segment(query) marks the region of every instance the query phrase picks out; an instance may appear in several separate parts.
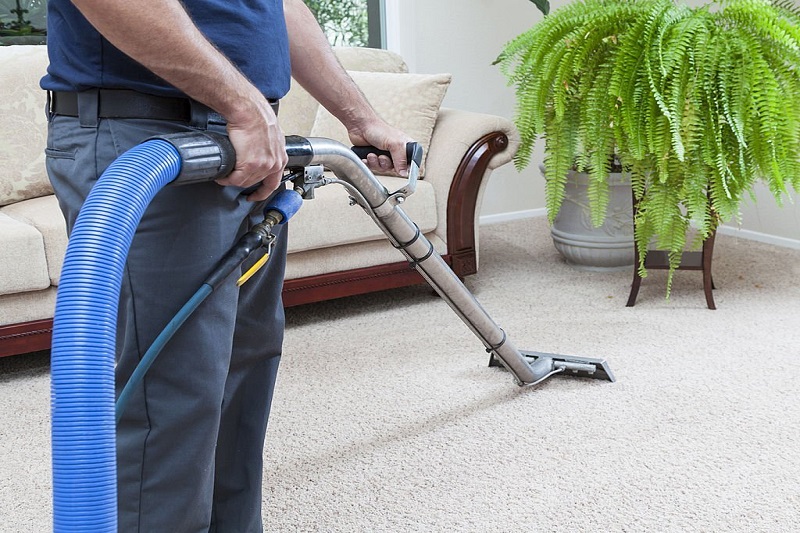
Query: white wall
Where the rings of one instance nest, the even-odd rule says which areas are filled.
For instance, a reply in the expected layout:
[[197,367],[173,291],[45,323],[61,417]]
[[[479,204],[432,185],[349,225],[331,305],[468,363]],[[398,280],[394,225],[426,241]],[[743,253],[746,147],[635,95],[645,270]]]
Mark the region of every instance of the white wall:
[[[454,76],[443,105],[513,118],[515,101],[513,89],[508,86],[498,67],[492,65],[505,43],[541,19],[541,15],[532,3],[524,0],[387,0],[387,47],[403,55],[413,72],[430,73],[449,72]],[[544,184],[538,172],[536,162],[532,161],[529,167],[520,174],[509,164],[494,172],[484,197],[482,215],[493,215],[537,209],[544,207]]]
[[[387,16],[387,47],[405,57],[412,71],[423,73],[450,72],[454,78],[443,105],[513,118],[515,101],[513,89],[508,87],[498,68],[491,64],[505,43],[540,20],[542,16],[530,1],[522,0],[386,0]],[[489,183],[482,208],[485,219],[541,213],[544,205],[544,184],[537,168],[542,158],[541,142],[527,168],[519,174],[511,164],[495,171]],[[742,226],[745,236],[800,248],[800,195],[794,194],[795,203],[779,208],[772,197],[758,189],[756,204],[748,200],[743,207]],[[569,0],[551,0],[551,10],[563,5]]]

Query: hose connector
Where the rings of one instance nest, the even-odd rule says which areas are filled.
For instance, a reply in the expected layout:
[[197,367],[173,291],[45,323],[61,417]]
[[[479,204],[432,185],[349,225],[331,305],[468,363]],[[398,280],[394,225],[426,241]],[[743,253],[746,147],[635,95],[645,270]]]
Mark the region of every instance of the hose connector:
[[275,221],[273,225],[285,223],[299,211],[303,204],[303,196],[295,190],[287,189],[276,195],[265,207],[263,212],[265,217],[271,216]]
[[295,135],[291,135],[285,137],[285,142],[288,159],[287,168],[292,168],[305,167],[311,164],[314,156],[313,148],[307,138]]
[[153,139],[167,141],[179,152],[182,163],[180,172],[172,184],[179,185],[216,180],[228,176],[235,166],[236,156],[233,146],[226,135],[208,131],[192,131],[150,137]]

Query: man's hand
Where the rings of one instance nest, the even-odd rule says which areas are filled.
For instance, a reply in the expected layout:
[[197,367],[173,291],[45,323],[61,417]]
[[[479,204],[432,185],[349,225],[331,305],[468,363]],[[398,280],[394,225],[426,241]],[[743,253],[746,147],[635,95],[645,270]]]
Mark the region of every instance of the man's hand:
[[257,189],[246,197],[250,201],[263,201],[279,186],[283,170],[288,161],[285,145],[285,138],[274,112],[266,100],[262,98],[251,103],[252,111],[245,110],[229,118],[227,128],[230,140],[236,152],[236,164],[231,174],[216,182],[221,185],[230,185],[246,188],[260,183]]
[[349,131],[350,140],[356,146],[364,146],[369,145],[379,149],[388,151],[393,155],[391,160],[384,155],[380,156],[370,153],[364,161],[372,172],[387,173],[393,169],[399,175],[404,177],[408,176],[408,164],[406,152],[406,144],[414,140],[400,130],[389,125],[381,120],[377,119],[362,126],[356,127]]

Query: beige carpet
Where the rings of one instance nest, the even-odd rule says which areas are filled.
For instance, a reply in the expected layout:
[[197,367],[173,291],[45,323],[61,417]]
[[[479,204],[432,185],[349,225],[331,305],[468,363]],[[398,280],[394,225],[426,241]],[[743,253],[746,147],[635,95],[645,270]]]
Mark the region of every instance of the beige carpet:
[[[624,532],[800,532],[800,252],[719,235],[714,259],[717,311],[706,310],[699,272],[678,272],[671,300],[664,300],[665,273],[655,271],[645,280],[636,307],[625,308],[631,272],[585,273],[565,265],[554,251],[542,218],[482,227],[481,273],[467,280],[470,288],[519,348],[608,358],[619,382],[556,378],[536,388],[519,389],[504,370],[487,368],[482,345],[445,305],[424,286],[289,310],[286,350],[265,453],[264,521],[267,531],[419,532]],[[48,359],[40,355],[0,359],[0,471],[0,532],[40,532],[50,530]]]

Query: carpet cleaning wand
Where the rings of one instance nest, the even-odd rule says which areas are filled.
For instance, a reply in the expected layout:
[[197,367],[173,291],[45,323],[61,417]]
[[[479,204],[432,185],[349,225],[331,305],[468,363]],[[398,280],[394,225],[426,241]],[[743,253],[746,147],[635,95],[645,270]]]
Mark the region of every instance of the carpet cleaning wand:
[[361,159],[370,149],[349,149],[340,143],[326,138],[287,137],[287,148],[290,144],[297,160],[307,165],[320,165],[332,171],[339,178],[335,182],[344,185],[355,202],[359,204],[380,228],[392,244],[405,255],[412,267],[416,269],[481,341],[490,355],[490,364],[497,362],[509,370],[519,385],[536,385],[554,374],[561,374],[615,381],[614,376],[605,359],[591,358],[518,350],[507,337],[506,333],[492,319],[434,248],[433,244],[422,234],[419,228],[404,212],[400,206],[416,187],[423,150],[415,143],[410,143],[408,150],[409,182],[397,191],[389,192],[375,177]]
[[[208,132],[192,132],[153,138],[122,154],[98,179],[82,208],[71,233],[58,288],[51,355],[52,437],[54,532],[117,532],[115,373],[116,319],[125,261],[138,223],[154,195],[167,184],[214,180],[226,176],[234,168],[235,152],[225,136]],[[352,149],[326,138],[286,137],[288,179],[294,182],[293,190],[283,203],[268,209],[263,225],[257,226],[221,263],[175,319],[165,329],[152,358],[200,301],[256,248],[270,245],[269,226],[283,221],[301,205],[300,197],[311,199],[316,187],[334,183],[344,186],[355,203],[359,204],[391,241],[483,343],[488,353],[511,372],[519,385],[534,385],[557,373],[615,381],[605,360],[517,350],[399,205],[415,190],[422,153],[417,143],[408,144],[409,180],[405,186],[390,194]],[[326,177],[323,167],[332,170],[336,178]]]

